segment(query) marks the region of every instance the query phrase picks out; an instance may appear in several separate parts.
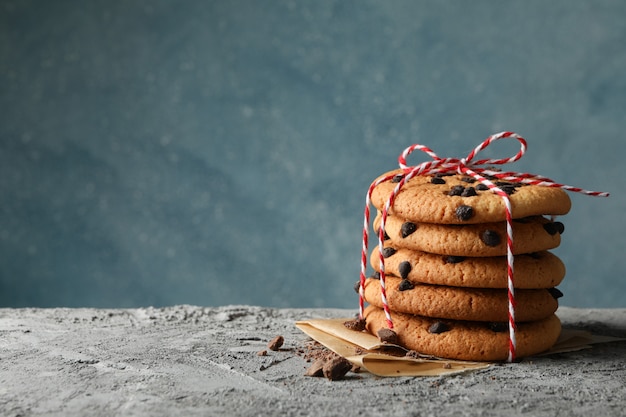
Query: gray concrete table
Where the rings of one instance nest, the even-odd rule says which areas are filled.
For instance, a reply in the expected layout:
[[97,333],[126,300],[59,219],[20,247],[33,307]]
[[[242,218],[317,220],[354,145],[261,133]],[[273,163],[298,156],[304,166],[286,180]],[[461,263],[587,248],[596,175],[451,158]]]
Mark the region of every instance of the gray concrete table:
[[[207,415],[255,416],[259,415],[380,416],[517,416],[626,416],[626,341],[595,345],[591,349],[545,357],[530,358],[515,364],[494,365],[487,369],[458,375],[421,378],[380,378],[367,373],[349,373],[346,379],[335,381],[303,375],[309,365],[298,351],[310,340],[293,325],[296,320],[311,318],[350,317],[355,311],[343,310],[274,309],[246,306],[207,308],[188,306],[118,310],[84,309],[0,309],[0,416],[69,416],[128,415],[132,416]],[[626,337],[626,309],[594,310],[561,307],[558,313],[566,327],[586,329],[596,334]],[[285,336],[284,349],[259,356],[269,340],[278,335]]]

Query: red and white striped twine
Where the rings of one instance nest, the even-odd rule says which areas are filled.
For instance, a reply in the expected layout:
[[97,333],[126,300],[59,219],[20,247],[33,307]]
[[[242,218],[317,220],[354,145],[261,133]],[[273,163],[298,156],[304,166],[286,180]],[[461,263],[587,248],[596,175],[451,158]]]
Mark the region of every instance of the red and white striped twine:
[[[428,147],[418,144],[411,145],[402,152],[398,159],[399,165],[405,173],[388,198],[381,214],[380,227],[378,231],[378,249],[380,260],[380,274],[381,298],[388,327],[393,330],[393,323],[386,296],[386,286],[385,262],[383,254],[386,220],[395,198],[406,182],[416,175],[430,175],[438,173],[458,173],[474,178],[502,198],[505,208],[507,239],[507,285],[508,303],[509,349],[508,362],[514,362],[516,357],[516,333],[514,271],[512,211],[509,195],[486,177],[497,178],[501,180],[548,187],[554,187],[591,196],[607,197],[610,193],[592,191],[557,183],[545,177],[526,173],[497,171],[479,167],[483,165],[500,165],[515,162],[523,156],[527,148],[526,140],[514,132],[505,131],[490,136],[470,152],[466,158],[441,158]],[[377,180],[370,185],[367,194],[364,215],[359,294],[359,318],[364,319],[364,288],[366,277],[370,215],[371,196],[375,187],[382,183],[393,179],[396,175],[390,174]],[[514,156],[504,159],[485,159],[473,161],[477,154],[494,142],[506,138],[516,139],[520,144],[520,149]],[[414,150],[421,150],[433,159],[414,166],[407,166],[406,159]]]

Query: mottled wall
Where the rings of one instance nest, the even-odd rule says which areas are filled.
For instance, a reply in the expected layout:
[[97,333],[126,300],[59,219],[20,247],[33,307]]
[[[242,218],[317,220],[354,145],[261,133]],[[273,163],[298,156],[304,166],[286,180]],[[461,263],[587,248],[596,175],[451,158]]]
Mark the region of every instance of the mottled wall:
[[[463,156],[491,133],[511,129],[529,139],[528,155],[510,168],[542,174],[568,184],[612,192],[609,200],[573,195],[574,209],[562,219],[567,228],[557,253],[568,265],[562,304],[589,307],[623,307],[625,211],[623,170],[626,97],[626,2],[618,0],[590,1],[218,1],[4,0],[0,10],[0,306],[99,306],[114,307],[175,304],[357,307],[352,285],[358,278],[364,193],[373,177],[396,166],[397,155],[410,143],[425,143],[443,156]],[[506,156],[517,150],[500,142],[485,154]]]

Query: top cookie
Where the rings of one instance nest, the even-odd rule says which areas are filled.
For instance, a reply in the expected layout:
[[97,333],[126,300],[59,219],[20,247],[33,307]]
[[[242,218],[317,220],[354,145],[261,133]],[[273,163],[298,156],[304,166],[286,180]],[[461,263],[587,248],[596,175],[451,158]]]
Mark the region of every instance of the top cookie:
[[[502,221],[506,220],[505,207],[502,197],[467,176],[457,174],[447,175],[415,176],[405,183],[395,198],[394,203],[389,212],[409,220],[426,223],[449,224],[470,224]],[[520,218],[538,215],[564,215],[570,210],[571,204],[570,198],[564,190],[552,187],[523,184],[494,180],[492,181],[509,195],[513,218]],[[397,183],[404,173],[400,168],[379,176],[397,175],[397,179],[383,182],[375,187],[371,197],[373,205],[380,210],[383,209]]]

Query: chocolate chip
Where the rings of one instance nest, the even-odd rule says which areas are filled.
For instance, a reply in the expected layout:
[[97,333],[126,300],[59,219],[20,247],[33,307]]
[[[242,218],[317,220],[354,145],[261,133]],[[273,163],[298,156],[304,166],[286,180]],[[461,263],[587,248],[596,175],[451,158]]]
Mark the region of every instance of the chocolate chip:
[[547,233],[551,235],[555,235],[558,231],[557,232],[557,228],[554,223],[550,222],[551,223],[547,223],[543,224],[543,227]]
[[477,194],[475,188],[470,186],[470,187],[465,188],[461,195],[463,197],[467,197],[476,196]]
[[337,356],[330,360],[325,363],[323,367],[323,374],[327,379],[332,380],[338,380],[343,378],[352,368],[352,364],[346,359],[340,356]]
[[467,221],[468,220],[474,215],[474,211],[472,207],[470,206],[465,205],[461,205],[456,208],[456,215],[459,220]]
[[462,176],[461,181],[469,183],[473,183],[476,182],[476,179],[471,177],[463,177]]
[[489,189],[490,188],[486,185],[482,183],[480,183],[474,188],[479,191],[485,191]]
[[499,332],[504,332],[508,330],[508,323],[506,322],[491,322],[487,324],[488,328],[494,332],[501,333]]
[[446,332],[450,330],[449,326],[446,324],[442,322],[435,322],[429,327],[428,332],[432,334],[438,334]]
[[486,244],[488,246],[494,247],[500,244],[501,240],[500,237],[496,231],[491,230],[487,229],[489,230],[486,230],[482,233],[481,238],[482,242]]
[[398,268],[401,278],[406,279],[407,279],[408,276],[412,268],[411,264],[408,261],[404,261],[400,263]]
[[401,228],[401,232],[402,238],[405,238],[415,232],[417,228],[417,224],[410,222],[406,222],[402,224]]
[[400,291],[403,291],[410,290],[414,288],[414,285],[407,279],[402,279],[398,287],[399,292]]
[[359,293],[360,291],[360,280],[358,281],[356,281],[354,285],[354,289],[356,293]]
[[383,329],[378,330],[377,334],[379,338],[382,342],[384,342],[392,344],[397,344],[398,340],[398,337],[396,333],[392,330],[387,328],[383,328]]
[[372,279],[380,280],[380,272],[377,271],[373,273],[369,278]]
[[357,331],[361,331],[365,330],[366,326],[366,322],[365,319],[361,318],[355,318],[357,319],[350,320],[343,323],[343,325],[347,328],[351,330]]
[[461,185],[454,185],[448,193],[449,196],[460,196],[464,191],[465,189],[466,188]]
[[506,186],[501,186],[500,189],[506,193],[508,195],[512,195],[516,191],[514,186],[512,185],[504,185]]
[[552,224],[554,224],[559,234],[563,234],[564,232],[564,228],[565,228],[563,223],[561,222],[555,222]]
[[550,294],[555,300],[560,298],[563,297],[564,294],[558,289],[554,287],[553,288],[549,288],[548,290]]
[[454,264],[459,263],[465,260],[465,258],[461,256],[454,256],[450,255],[448,256],[444,256],[444,262],[447,263]]
[[431,181],[429,181],[433,184],[445,184],[446,182],[443,178],[439,177],[436,176],[436,177],[431,178]]
[[404,175],[402,174],[396,174],[391,180],[392,183],[399,183],[404,177]]
[[384,258],[386,258],[390,257],[396,253],[396,249],[392,247],[385,247],[382,252]]

